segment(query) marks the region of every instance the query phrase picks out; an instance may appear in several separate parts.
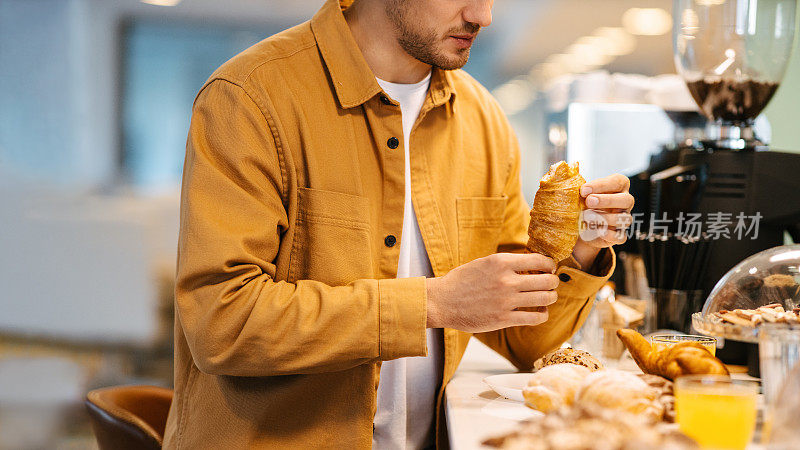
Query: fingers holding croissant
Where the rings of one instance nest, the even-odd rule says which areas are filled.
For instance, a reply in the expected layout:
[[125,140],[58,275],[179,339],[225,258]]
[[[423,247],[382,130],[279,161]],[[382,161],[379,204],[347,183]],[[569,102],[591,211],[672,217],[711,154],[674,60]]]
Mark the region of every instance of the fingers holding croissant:
[[598,248],[604,248],[623,243],[627,240],[627,229],[634,223],[630,212],[634,205],[634,198],[629,192],[630,180],[622,174],[617,174],[591,181],[582,185],[580,193],[585,199],[587,209],[584,213],[584,228],[586,232],[581,234],[582,240],[591,247]]

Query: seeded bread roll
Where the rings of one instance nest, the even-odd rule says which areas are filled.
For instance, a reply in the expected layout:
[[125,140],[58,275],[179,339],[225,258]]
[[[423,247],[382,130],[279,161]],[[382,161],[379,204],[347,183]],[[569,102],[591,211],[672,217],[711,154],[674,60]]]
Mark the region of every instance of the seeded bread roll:
[[544,367],[552,365],[565,363],[570,364],[574,364],[586,367],[592,371],[600,370],[604,368],[601,362],[596,358],[587,352],[570,348],[561,348],[547,354],[541,358],[534,362],[533,371],[537,371]]

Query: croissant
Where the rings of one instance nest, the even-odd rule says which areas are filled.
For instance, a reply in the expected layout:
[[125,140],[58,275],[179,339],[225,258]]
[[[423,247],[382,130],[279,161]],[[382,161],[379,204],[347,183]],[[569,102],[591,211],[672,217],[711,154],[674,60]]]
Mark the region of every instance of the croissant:
[[565,363],[561,363],[542,368],[533,374],[527,385],[523,390],[523,396],[527,406],[545,413],[555,410],[563,406],[568,406],[573,403],[575,396],[583,381],[592,372],[587,368],[580,365]]
[[530,252],[543,254],[558,262],[568,257],[571,253],[578,239],[580,228],[580,215],[585,206],[580,193],[580,187],[586,182],[579,172],[579,166],[577,162],[571,166],[562,161],[551,166],[549,170],[540,180],[540,186],[535,196],[533,207],[530,213],[529,238],[527,247]]
[[699,343],[693,342],[682,342],[658,351],[654,350],[644,337],[636,331],[628,329],[620,329],[616,333],[628,350],[636,363],[644,373],[661,376],[673,380],[683,375],[701,375],[705,374],[718,375],[730,375],[724,364]]
[[658,401],[659,391],[648,385],[644,380],[632,373],[616,370],[603,370],[592,373],[584,378],[583,383],[575,398],[575,402],[579,404],[592,403],[603,407],[635,414],[641,414],[655,420],[661,420],[664,413],[664,405]]

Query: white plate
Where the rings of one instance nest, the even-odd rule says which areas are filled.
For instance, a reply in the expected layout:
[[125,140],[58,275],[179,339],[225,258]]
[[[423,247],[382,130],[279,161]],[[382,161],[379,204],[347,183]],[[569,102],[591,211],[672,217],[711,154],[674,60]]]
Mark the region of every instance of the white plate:
[[533,374],[531,373],[516,373],[512,374],[505,374],[488,376],[482,380],[490,386],[493,391],[505,398],[521,402],[525,402],[521,391],[528,383]]

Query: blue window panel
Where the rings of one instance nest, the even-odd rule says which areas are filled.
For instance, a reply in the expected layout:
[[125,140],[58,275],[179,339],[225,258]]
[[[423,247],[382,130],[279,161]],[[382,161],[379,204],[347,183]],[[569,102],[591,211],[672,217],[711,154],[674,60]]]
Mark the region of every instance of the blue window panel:
[[156,188],[174,185],[180,181],[193,100],[200,88],[213,71],[228,59],[272,33],[275,29],[216,27],[198,24],[148,22],[136,21],[125,28],[123,50],[123,101],[122,108],[123,156],[125,171],[130,181],[136,186],[144,188]]

